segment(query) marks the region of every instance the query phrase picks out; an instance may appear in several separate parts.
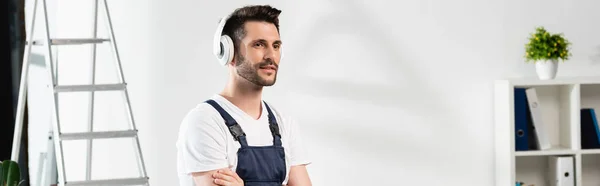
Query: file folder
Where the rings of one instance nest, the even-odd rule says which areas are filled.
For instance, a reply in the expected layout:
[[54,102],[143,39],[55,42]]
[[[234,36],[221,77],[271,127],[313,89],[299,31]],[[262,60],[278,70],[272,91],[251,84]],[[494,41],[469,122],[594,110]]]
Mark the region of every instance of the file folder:
[[591,108],[582,108],[580,117],[581,123],[581,128],[580,126],[581,137],[580,135],[582,149],[596,149],[600,148],[600,130],[597,119],[596,120],[595,110]]
[[550,186],[575,186],[574,163],[574,158],[571,156],[551,156],[548,158],[549,162],[549,172],[548,170],[550,180],[549,181]]
[[515,150],[517,151],[538,150],[539,147],[537,137],[531,116],[531,114],[528,103],[527,96],[525,88],[514,88],[514,107],[515,125],[514,129],[515,139]]
[[548,133],[544,122],[542,116],[542,112],[541,105],[538,99],[537,92],[535,88],[527,88],[526,91],[527,98],[534,129],[535,127],[534,133],[535,133],[539,149],[540,150],[546,150],[551,148],[552,146],[550,142],[550,137]]
[[516,151],[523,151],[530,150],[529,147],[528,135],[530,131],[528,129],[528,119],[529,111],[528,107],[527,96],[524,88],[515,88],[514,93],[514,107],[515,115],[514,113],[515,121],[515,145]]

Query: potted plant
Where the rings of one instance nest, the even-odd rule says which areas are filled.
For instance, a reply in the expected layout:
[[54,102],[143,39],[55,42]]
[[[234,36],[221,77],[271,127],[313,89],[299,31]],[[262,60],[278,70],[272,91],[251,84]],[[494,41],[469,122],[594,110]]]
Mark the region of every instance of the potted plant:
[[0,186],[20,186],[23,182],[20,177],[20,171],[19,164],[14,161],[10,160],[7,160],[0,162]]
[[566,61],[571,57],[570,48],[571,43],[566,39],[562,33],[554,34],[550,33],[543,27],[537,27],[536,32],[531,34],[529,38],[529,42],[525,45],[526,51],[525,57],[527,62],[531,62],[535,63],[536,70],[538,77],[542,80],[554,79],[556,76],[559,61]]

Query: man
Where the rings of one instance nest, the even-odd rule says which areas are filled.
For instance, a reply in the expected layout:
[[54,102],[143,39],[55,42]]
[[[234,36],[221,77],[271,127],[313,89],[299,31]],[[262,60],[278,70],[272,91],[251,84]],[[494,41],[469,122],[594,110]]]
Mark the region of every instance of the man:
[[280,185],[299,186],[312,185],[305,166],[310,163],[305,155],[300,141],[298,126],[273,106],[262,100],[262,87],[274,85],[282,53],[278,17],[281,11],[270,6],[260,6],[256,5],[239,8],[222,20],[215,36],[215,53],[221,64],[225,65],[229,71],[229,80],[222,91],[189,111],[181,123],[177,144],[178,154],[178,169],[181,186],[197,185],[202,186],[271,186]]

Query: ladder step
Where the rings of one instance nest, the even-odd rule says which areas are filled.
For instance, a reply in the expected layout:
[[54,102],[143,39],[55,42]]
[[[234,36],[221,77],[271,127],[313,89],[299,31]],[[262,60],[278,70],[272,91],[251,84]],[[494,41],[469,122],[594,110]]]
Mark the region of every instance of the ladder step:
[[73,186],[79,186],[98,185],[120,185],[118,186],[125,185],[143,185],[148,184],[149,177],[144,177],[142,178],[130,178],[114,179],[100,180],[82,181],[78,181],[68,182],[64,185]]
[[64,141],[65,140],[86,140],[93,139],[114,138],[120,138],[135,137],[137,134],[137,130],[127,130],[123,131],[113,131],[91,132],[69,133],[64,133],[60,135],[60,139]]
[[55,86],[55,92],[72,92],[91,91],[105,91],[124,90],[126,86],[125,82],[120,84],[106,84],[86,85],[67,85]]
[[[98,38],[94,39],[78,38],[64,38],[62,39],[50,39],[52,45],[71,45],[90,44],[95,44],[111,41],[108,39]],[[35,45],[43,45],[45,42],[45,40],[34,40],[32,44]]]

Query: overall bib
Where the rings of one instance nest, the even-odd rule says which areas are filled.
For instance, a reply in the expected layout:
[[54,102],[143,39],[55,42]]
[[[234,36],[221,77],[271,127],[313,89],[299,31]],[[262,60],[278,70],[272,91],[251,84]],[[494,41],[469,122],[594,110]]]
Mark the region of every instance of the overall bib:
[[244,186],[281,186],[286,177],[286,166],[284,149],[282,145],[278,124],[269,106],[265,103],[268,114],[269,125],[273,139],[273,145],[269,146],[248,146],[246,135],[238,123],[219,105],[213,100],[207,100],[206,102],[213,106],[221,115],[235,140],[239,142],[241,146],[237,153],[238,163],[237,162],[236,172],[244,182]]

